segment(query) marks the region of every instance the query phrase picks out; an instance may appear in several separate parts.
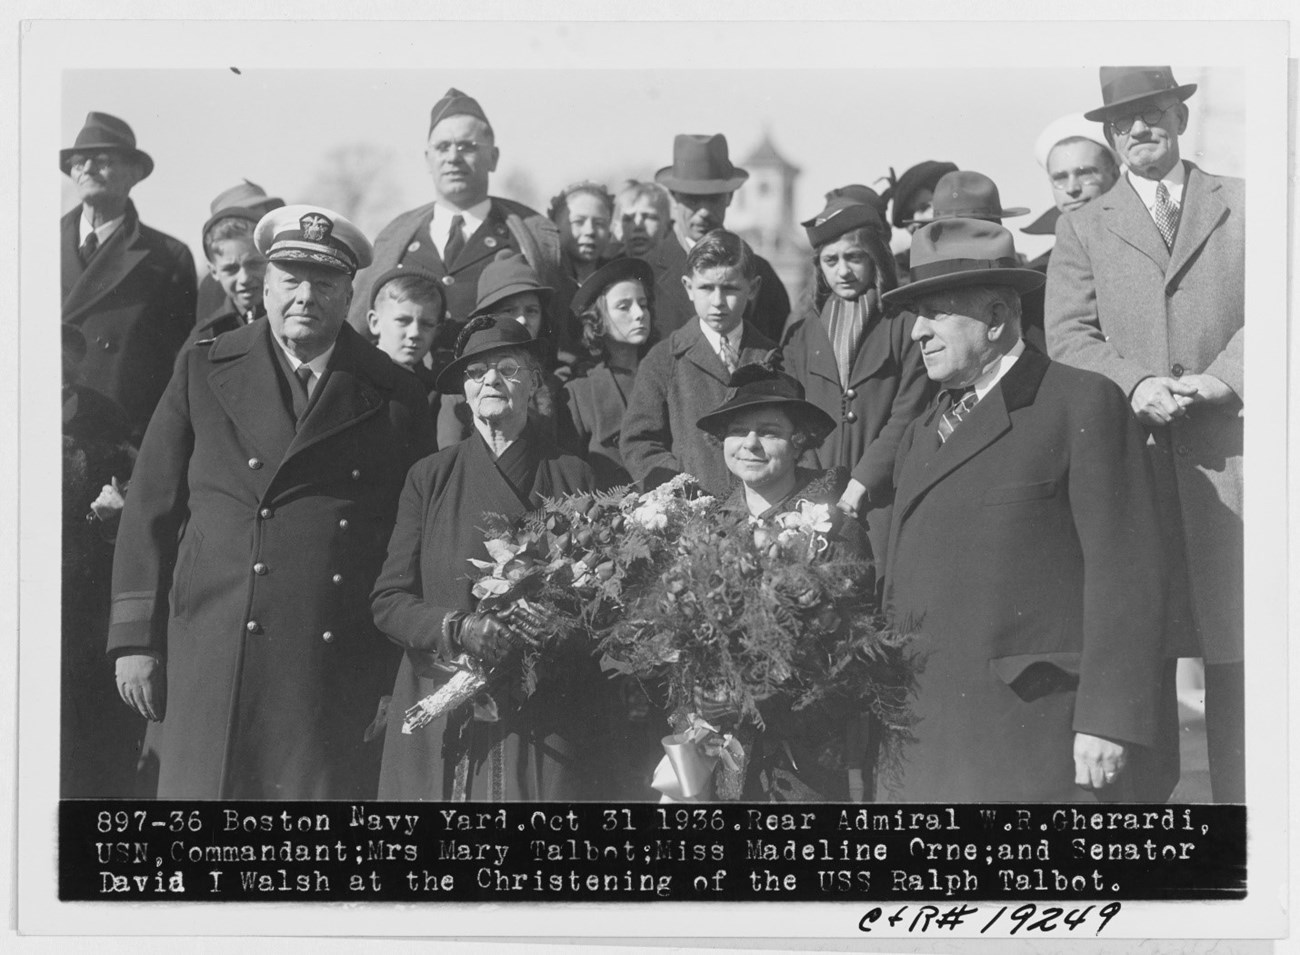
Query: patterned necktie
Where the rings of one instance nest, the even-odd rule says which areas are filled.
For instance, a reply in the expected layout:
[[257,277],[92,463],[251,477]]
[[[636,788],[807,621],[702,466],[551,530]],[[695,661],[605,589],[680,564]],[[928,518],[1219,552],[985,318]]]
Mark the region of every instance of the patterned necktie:
[[739,357],[734,347],[728,337],[724,336],[720,339],[719,356],[723,364],[726,368],[729,374],[734,373],[739,363]]
[[1156,192],[1156,200],[1153,212],[1154,220],[1167,248],[1172,249],[1180,215],[1179,206],[1172,202],[1170,195],[1165,183],[1161,180],[1158,184]]
[[79,248],[79,256],[83,265],[87,264],[96,251],[99,245],[99,239],[96,232],[92,231],[86,236],[84,241]]
[[301,420],[306,412],[310,397],[309,384],[313,374],[311,367],[306,364],[302,364],[295,370],[294,405],[295,418]]
[[946,397],[951,406],[941,416],[938,428],[938,435],[941,443],[946,442],[957,426],[972,409],[976,404],[978,399],[974,388],[967,388],[956,391],[950,390],[946,393]]
[[465,245],[465,241],[463,229],[464,219],[462,215],[454,215],[451,221],[448,237],[443,254],[443,261],[445,266],[450,269]]

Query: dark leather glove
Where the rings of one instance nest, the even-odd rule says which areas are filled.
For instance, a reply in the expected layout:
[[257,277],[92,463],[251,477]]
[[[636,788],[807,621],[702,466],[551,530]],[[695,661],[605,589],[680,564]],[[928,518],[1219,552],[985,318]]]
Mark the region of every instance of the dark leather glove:
[[475,657],[488,667],[496,665],[507,655],[511,648],[513,635],[511,626],[495,614],[479,612],[468,615],[460,620],[457,632],[453,635],[455,643],[464,651]]

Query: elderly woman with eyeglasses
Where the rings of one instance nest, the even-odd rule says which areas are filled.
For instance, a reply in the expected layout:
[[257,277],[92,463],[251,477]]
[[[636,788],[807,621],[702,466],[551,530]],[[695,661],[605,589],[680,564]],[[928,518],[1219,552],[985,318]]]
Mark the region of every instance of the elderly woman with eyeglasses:
[[584,794],[584,762],[594,749],[585,742],[597,721],[588,710],[601,677],[587,654],[539,671],[541,680],[534,694],[521,700],[512,688],[497,691],[491,706],[482,696],[405,735],[401,715],[450,679],[457,656],[466,652],[486,665],[510,669],[521,644],[538,635],[505,616],[477,611],[468,574],[470,558],[489,560],[481,529],[486,512],[514,519],[540,506],[542,499],[594,488],[593,472],[582,460],[561,452],[528,414],[530,399],[541,383],[541,360],[547,346],[512,318],[483,316],[470,320],[458,339],[454,360],[441,371],[436,384],[442,394],[463,393],[474,428],[468,438],[418,462],[408,474],[385,564],[371,596],[376,625],[405,650],[389,708],[379,788],[380,798],[407,800],[571,800]]

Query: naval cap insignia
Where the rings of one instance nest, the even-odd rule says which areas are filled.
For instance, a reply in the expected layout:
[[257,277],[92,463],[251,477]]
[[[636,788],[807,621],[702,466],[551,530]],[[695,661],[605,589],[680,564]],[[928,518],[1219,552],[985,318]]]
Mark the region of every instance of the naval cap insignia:
[[305,240],[315,242],[322,242],[328,237],[332,229],[332,221],[325,216],[318,213],[310,213],[300,218],[300,227]]

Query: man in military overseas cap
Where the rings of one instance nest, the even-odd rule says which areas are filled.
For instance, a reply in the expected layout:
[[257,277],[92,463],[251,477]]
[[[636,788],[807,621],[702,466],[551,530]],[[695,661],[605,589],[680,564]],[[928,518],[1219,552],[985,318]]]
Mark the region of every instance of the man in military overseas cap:
[[[474,309],[479,275],[502,248],[521,252],[545,284],[559,289],[565,280],[560,268],[560,234],[552,221],[521,203],[489,195],[489,182],[500,158],[494,130],[477,100],[452,87],[432,107],[425,156],[435,189],[434,201],[399,215],[380,232],[375,242],[374,267],[358,276],[356,294],[348,322],[364,335],[371,282],[381,274],[395,267],[416,267],[433,275],[444,285],[448,319],[462,323]],[[556,328],[565,316],[557,313],[550,316]]]
[[152,721],[145,742],[142,791],[166,798],[357,799],[375,795],[379,752],[366,738],[397,667],[397,653],[371,625],[368,597],[384,555],[400,490],[410,464],[434,449],[428,404],[417,380],[346,325],[354,272],[371,263],[371,244],[354,225],[326,208],[293,204],[268,212],[253,229],[256,248],[267,260],[264,292],[267,318],[200,342],[183,355],[145,435],[116,546],[109,641],[122,700]]

